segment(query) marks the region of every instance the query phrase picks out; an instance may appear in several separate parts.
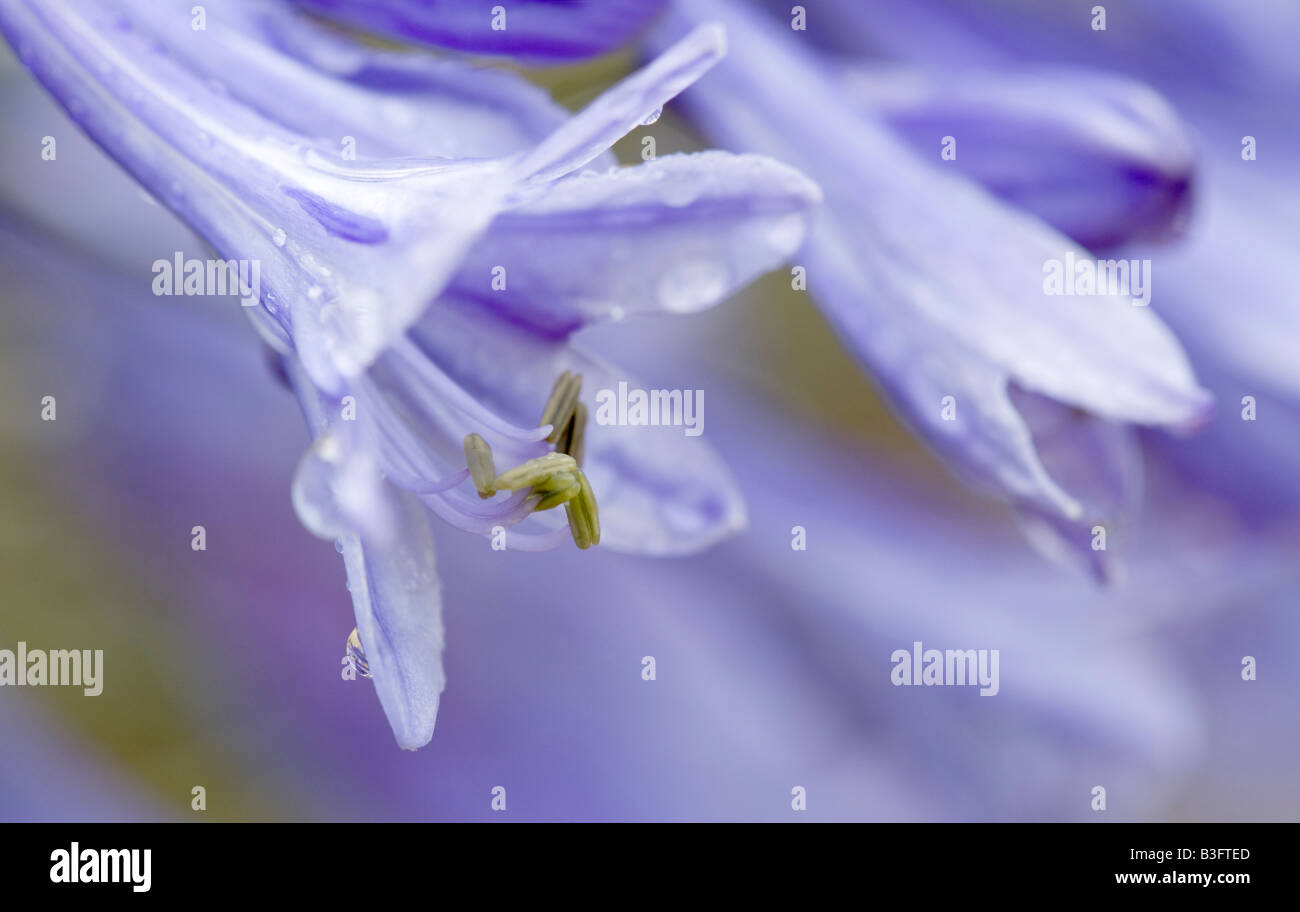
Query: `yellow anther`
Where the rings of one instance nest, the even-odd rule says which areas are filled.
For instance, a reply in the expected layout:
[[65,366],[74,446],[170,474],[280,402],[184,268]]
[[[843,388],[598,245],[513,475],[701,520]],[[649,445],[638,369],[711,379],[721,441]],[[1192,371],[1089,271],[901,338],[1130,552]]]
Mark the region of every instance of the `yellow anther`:
[[517,490],[535,486],[556,473],[572,473],[578,470],[576,461],[568,454],[552,452],[532,459],[497,476],[493,486],[498,490]]
[[565,370],[558,378],[543,411],[539,425],[552,425],[552,430],[547,438],[548,442],[555,443],[560,440],[577,408],[582,379],[581,374],[572,374]]
[[585,440],[585,430],[588,414],[587,406],[579,401],[576,407],[565,444],[562,450],[572,456],[580,468],[583,463]]
[[541,425],[553,425],[547,440],[555,444],[555,450],[525,462],[497,475],[490,445],[479,434],[470,434],[463,440],[468,471],[481,498],[490,498],[497,492],[531,489],[528,501],[532,503],[534,511],[544,511],[563,505],[575,543],[584,550],[600,542],[600,531],[597,506],[593,490],[581,468],[588,410],[579,400],[582,376],[565,371],[558,378],[543,411]]
[[480,435],[472,433],[464,438],[464,451],[470,475],[481,498],[488,499],[495,493],[494,482],[496,478],[496,471],[490,446]]

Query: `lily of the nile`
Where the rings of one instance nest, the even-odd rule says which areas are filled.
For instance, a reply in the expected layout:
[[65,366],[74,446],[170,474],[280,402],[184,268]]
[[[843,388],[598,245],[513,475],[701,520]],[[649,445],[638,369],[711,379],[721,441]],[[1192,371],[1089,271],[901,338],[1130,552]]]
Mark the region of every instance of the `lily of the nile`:
[[586,58],[623,46],[661,12],[666,0],[519,0],[503,4],[463,0],[295,0],[300,6],[339,21],[402,41],[415,41],[468,53],[502,55],[534,63],[556,63]]
[[681,99],[708,136],[728,146],[776,155],[820,182],[827,197],[798,261],[806,268],[807,288],[904,418],[961,476],[1017,505],[1035,544],[1107,575],[1111,550],[1093,550],[1098,525],[1114,535],[1141,497],[1139,456],[1133,424],[1182,430],[1202,423],[1210,404],[1173,335],[1148,306],[1122,289],[1083,298],[1046,293],[1046,267],[1088,259],[1085,249],[1029,213],[1008,206],[966,178],[944,170],[938,138],[926,163],[861,103],[846,101],[843,80],[802,42],[803,34],[736,3],[707,0],[675,4],[653,42],[661,45],[703,18],[725,22],[732,46],[731,56]]
[[[819,190],[796,171],[765,158],[714,153],[671,157],[618,171],[608,149],[717,61],[724,51],[722,30],[705,25],[569,119],[542,94],[511,75],[364,48],[274,4],[225,3],[196,28],[188,10],[129,0],[44,5],[2,0],[0,25],[22,59],[91,136],[226,258],[261,262],[261,306],[248,309],[263,337],[281,355],[316,439],[294,479],[295,506],[313,533],[335,539],[345,562],[366,662],[400,745],[415,749],[431,737],[443,680],[440,593],[427,512],[480,535],[509,533],[508,548],[545,549],[569,539],[655,554],[690,553],[743,525],[743,503],[722,462],[697,441],[648,440],[578,427],[579,409],[543,412],[564,370],[597,383],[621,375],[567,344],[570,333],[583,325],[637,311],[685,311],[708,306],[790,255],[802,241],[805,215]],[[502,484],[475,491],[465,454],[471,434],[485,443]],[[583,466],[550,455],[581,435]],[[571,281],[565,262],[600,267]],[[509,293],[491,297],[498,275]]]

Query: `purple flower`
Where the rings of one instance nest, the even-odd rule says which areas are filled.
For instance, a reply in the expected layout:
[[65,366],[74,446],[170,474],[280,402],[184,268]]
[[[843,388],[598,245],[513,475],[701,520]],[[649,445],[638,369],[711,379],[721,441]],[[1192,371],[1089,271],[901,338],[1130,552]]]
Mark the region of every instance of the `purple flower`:
[[702,20],[722,20],[731,38],[732,54],[682,99],[709,137],[732,148],[769,153],[795,165],[821,184],[827,197],[799,260],[806,266],[808,290],[908,423],[966,479],[1011,501],[1027,515],[1035,534],[1063,553],[1078,555],[1103,575],[1107,553],[1090,547],[1095,528],[1123,524],[1135,503],[1137,455],[1131,424],[1179,429],[1203,422],[1211,399],[1197,384],[1179,343],[1156,315],[1121,291],[1080,299],[1046,295],[1043,276],[1049,263],[1085,259],[1086,251],[1038,219],[1000,202],[965,177],[943,171],[939,137],[934,137],[933,164],[926,163],[892,134],[883,118],[847,103],[834,73],[789,27],[731,2],[676,3],[655,41],[666,41]]
[[[570,533],[554,514],[536,514],[529,490],[485,502],[469,486],[461,441],[471,432],[487,439],[503,468],[544,454],[549,427],[535,424],[560,363],[583,366],[590,379],[613,374],[566,344],[569,333],[595,321],[644,310],[686,311],[710,305],[783,259],[803,242],[804,213],[818,200],[818,189],[794,170],[764,158],[716,153],[668,157],[622,172],[607,150],[715,63],[724,51],[721,29],[704,26],[570,119],[514,76],[367,49],[273,5],[230,3],[196,19],[182,4],[165,10],[134,0],[47,5],[3,0],[0,26],[21,57],[90,135],[225,257],[261,262],[261,305],[248,311],[263,337],[284,358],[316,441],[299,466],[293,496],[307,527],[335,540],[345,559],[366,657],[400,745],[413,749],[429,741],[443,683],[440,590],[424,509],[477,534],[511,526],[510,548],[539,549],[558,546]],[[703,447],[605,435],[596,427],[586,442],[590,473],[611,547],[661,554],[695,552],[743,524],[742,500],[719,460]],[[509,292],[496,299],[490,283],[500,268]]]
[[[304,540],[283,495],[285,466],[300,449],[290,397],[266,384],[261,356],[220,299],[151,301],[139,262],[184,245],[169,214],[140,200],[125,178],[47,109],[8,95],[0,207],[24,209],[23,223],[0,216],[0,348],[7,395],[0,407],[10,522],[8,555],[41,601],[15,597],[5,620],[11,643],[44,617],[81,637],[114,628],[133,648],[110,652],[110,688],[67,740],[66,701],[10,692],[0,722],[12,759],[0,788],[0,819],[190,819],[190,783],[209,785],[214,819],[890,819],[894,820],[1271,819],[1294,816],[1295,566],[1293,537],[1252,536],[1213,497],[1170,476],[1160,454],[1148,454],[1147,518],[1124,585],[1101,591],[1024,557],[1012,528],[916,458],[907,467],[873,454],[870,440],[820,433],[783,408],[757,403],[745,336],[802,346],[808,332],[731,307],[685,322],[660,318],[591,327],[583,342],[655,381],[706,386],[713,404],[708,433],[747,493],[750,528],[706,555],[666,563],[567,548],[547,555],[491,553],[478,539],[435,528],[447,577],[450,690],[434,745],[418,753],[374,749],[387,727],[366,687],[338,680],[341,632],[351,625],[334,556]],[[932,645],[1002,648],[1001,691],[989,700],[961,688],[892,688],[888,653],[919,638]],[[1276,421],[1260,421],[1238,442],[1241,464],[1282,480],[1291,463]],[[182,534],[197,520],[209,523],[210,551],[191,555]],[[797,384],[804,378],[777,359],[762,363],[764,383]],[[81,255],[61,254],[32,220],[79,240]],[[47,392],[59,395],[59,421],[39,423],[31,405]],[[32,156],[32,137],[59,136],[57,166]],[[92,597],[45,602],[80,575]],[[509,813],[489,810],[488,788],[509,786]],[[1089,808],[1090,789],[1104,782],[1111,801],[1104,815]],[[1239,249],[1273,239],[1241,220]],[[810,353],[840,377],[831,339]],[[808,811],[788,809],[792,784],[808,787]],[[1244,654],[1259,658],[1259,681],[1238,678]],[[806,525],[808,551],[790,549],[790,524]],[[1247,474],[1206,451],[1206,472]],[[659,658],[659,680],[641,680],[643,655]],[[9,71],[5,81],[29,98],[35,89]],[[1217,352],[1248,367],[1249,356],[1222,345]],[[1199,273],[1227,284],[1228,263]],[[783,296],[783,314],[807,307]]]

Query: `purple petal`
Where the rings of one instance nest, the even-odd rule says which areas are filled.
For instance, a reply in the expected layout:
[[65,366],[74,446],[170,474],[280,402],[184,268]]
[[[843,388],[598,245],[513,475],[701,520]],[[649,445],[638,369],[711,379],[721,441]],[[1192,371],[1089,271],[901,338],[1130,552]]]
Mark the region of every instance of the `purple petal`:
[[[834,82],[776,27],[746,15],[741,6],[705,2],[679,5],[672,34],[686,29],[696,16],[726,21],[733,54],[682,99],[709,131],[735,147],[771,154],[798,167],[822,185],[827,200],[804,254],[810,291],[858,356],[875,374],[905,418],[965,476],[1018,502],[1074,522],[1084,518],[1080,497],[1053,480],[1034,445],[1033,432],[1009,398],[1012,385],[1109,421],[1180,427],[1200,421],[1209,405],[1175,339],[1150,308],[1137,306],[1124,294],[1077,298],[1044,294],[1044,263],[1086,253],[1035,219],[1005,207],[965,180],[919,161],[881,126],[839,105]],[[943,405],[951,395],[956,420],[945,420]]]
[[661,11],[663,0],[518,0],[502,4],[485,0],[296,0],[303,7],[380,34],[478,54],[507,55],[537,62],[558,62],[594,56],[624,44]]
[[622,137],[657,114],[665,104],[698,79],[723,57],[726,45],[725,32],[715,24],[704,24],[695,28],[668,47],[650,63],[603,93],[519,161],[515,170],[519,176],[537,182],[554,179],[573,172],[590,163]]
[[567,120],[570,114],[539,89],[514,73],[437,59],[426,53],[399,53],[363,45],[279,3],[229,0],[209,10],[204,31],[193,30],[187,1],[172,9],[153,0],[112,0],[142,36],[185,55],[186,67],[216,90],[337,154],[346,136],[353,138],[357,159],[404,157],[487,158],[507,155],[529,148]]
[[[588,172],[548,184],[496,218],[489,231],[468,254],[451,286],[452,291],[549,335],[560,336],[593,321],[652,311],[687,312],[711,306],[792,255],[804,241],[807,210],[821,199],[817,187],[793,169],[764,157],[707,152],[669,157],[602,174]],[[504,269],[504,288],[493,282],[498,267]]]
[[349,161],[214,86],[166,48],[137,29],[123,10],[92,2],[54,6],[9,0],[0,6],[0,25],[22,58],[83,128],[156,196],[206,238],[223,257],[260,262],[262,299],[270,318],[261,324],[282,346],[291,340],[317,385],[336,390],[362,370],[439,290],[471,241],[489,221],[508,185],[498,164],[427,159],[377,162]]
[[[417,498],[381,484],[373,492],[394,524],[379,535],[366,531],[347,532],[341,526],[338,537],[345,565],[361,643],[380,700],[399,746],[412,751],[428,743],[432,736],[445,677],[442,660],[444,641],[441,591],[428,517]],[[331,433],[338,433],[341,422],[328,407],[328,402],[315,391],[301,366],[290,362],[290,371],[312,433],[318,440]]]
[[1138,82],[1097,72],[1030,69],[1008,72],[966,72],[922,75],[912,71],[872,69],[861,66],[846,70],[842,83],[867,116],[879,116],[921,156],[934,156],[944,136],[956,140],[956,158],[946,165],[978,182],[1011,205],[1030,211],[1088,248],[1099,249],[1137,238],[1162,239],[1181,229],[1188,215],[1194,158],[1189,141],[1176,114],[1157,93]]

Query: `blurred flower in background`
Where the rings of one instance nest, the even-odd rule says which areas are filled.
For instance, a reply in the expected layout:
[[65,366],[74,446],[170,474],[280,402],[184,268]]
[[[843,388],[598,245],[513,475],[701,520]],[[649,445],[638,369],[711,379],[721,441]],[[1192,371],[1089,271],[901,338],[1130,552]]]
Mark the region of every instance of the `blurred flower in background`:
[[[1146,475],[1143,509],[1123,537],[1128,574],[1109,588],[1035,557],[1006,516],[965,491],[894,422],[851,357],[883,343],[855,329],[872,296],[826,298],[837,260],[808,260],[806,293],[779,272],[719,308],[684,318],[648,313],[577,332],[584,347],[627,366],[645,386],[708,391],[708,439],[734,474],[749,526],[698,556],[662,560],[611,553],[493,551],[483,538],[435,527],[446,609],[448,690],[434,741],[416,755],[395,750],[366,683],[339,675],[350,604],[334,553],[301,532],[287,494],[302,440],[293,396],[279,387],[228,297],[154,298],[148,264],[174,250],[205,257],[203,246],[89,144],[15,63],[4,69],[3,284],[0,439],[6,596],[0,644],[87,645],[107,653],[105,694],[91,699],[55,688],[0,689],[0,725],[14,750],[0,778],[0,816],[12,819],[1040,819],[1294,818],[1295,814],[1295,516],[1283,489],[1258,490],[1289,475],[1288,370],[1239,327],[1189,347],[1191,372],[1209,371],[1219,406],[1208,433],[1139,448],[1124,430],[1123,459]],[[1142,71],[1172,103],[1142,104],[1117,135],[1105,111],[1149,96],[1115,73],[1051,85],[1091,103],[1072,121],[1007,74],[1020,48],[980,59],[990,109],[1040,125],[1001,153],[985,139],[960,146],[961,177],[927,181],[921,157],[938,155],[946,89],[897,96],[898,73],[953,86],[907,35],[907,5],[855,22],[855,4],[807,4],[807,30],[796,30],[783,7],[758,27],[853,86],[878,146],[911,181],[873,181],[889,202],[837,196],[862,183],[777,154],[822,183],[829,211],[890,221],[891,262],[864,232],[837,238],[873,291],[901,261],[930,267],[891,286],[909,295],[967,255],[971,274],[1014,248],[1012,235],[926,250],[937,188],[983,181],[1029,234],[1050,225],[1092,248],[1156,238],[1153,307],[1128,328],[1148,334],[1145,349],[1070,314],[1107,357],[1089,368],[1086,347],[1062,376],[1172,377],[1197,418],[1203,404],[1160,317],[1181,333],[1204,299],[1180,272],[1204,214],[1188,207],[1188,187],[1240,166],[1240,144],[1207,151],[1202,130],[1225,116]],[[304,4],[390,36],[545,62],[589,56],[643,35],[656,47],[692,3],[655,19],[636,11],[596,31],[551,26],[598,5],[556,6],[496,47],[455,18],[420,23],[421,3],[386,0],[364,16],[344,2]],[[660,154],[698,147],[694,129],[735,152],[753,151],[697,104],[755,51],[732,21],[744,8],[720,4],[731,55],[683,98],[693,126],[668,112],[614,148],[628,162],[654,137]],[[912,644],[1001,650],[1001,690],[988,700],[965,688],[894,688],[889,655]],[[995,18],[934,3],[926,28],[936,47],[973,45],[983,29],[1072,49],[1096,38],[1085,17]],[[629,64],[626,53],[574,68],[531,73],[576,107]],[[1091,484],[1079,434],[1035,436],[1024,457]],[[1240,275],[1231,249],[1283,243],[1295,229],[1264,214],[1226,252],[1193,260],[1209,275]],[[950,371],[955,348],[921,331],[900,366]],[[1238,324],[1293,310],[1261,284],[1240,305]],[[923,312],[963,316],[971,291],[958,277]],[[1280,407],[1242,423],[1236,401],[1254,388]],[[1026,306],[988,338],[1009,344],[1039,315]],[[1280,118],[1262,87],[1249,105],[1264,137]],[[643,438],[682,451],[681,428],[645,428]],[[781,133],[780,98],[746,100]],[[983,197],[957,221],[978,240]],[[542,285],[537,302],[564,308],[564,295]],[[191,527],[206,526],[207,551],[190,550]],[[57,398],[58,420],[41,421],[42,396]],[[57,136],[58,159],[41,158],[42,137]],[[1057,343],[1040,343],[1037,365],[1051,365]],[[1242,680],[1242,657],[1256,659],[1259,679]],[[505,813],[491,810],[496,786],[509,794]],[[206,811],[191,809],[194,787],[206,788]],[[948,105],[969,118],[972,101],[959,95]],[[807,812],[792,811],[794,788],[805,790]],[[879,332],[903,332],[886,316],[873,318]],[[1097,785],[1108,791],[1106,811],[1092,808]],[[960,469],[964,449],[936,448]],[[832,333],[809,298],[832,311]],[[1114,4],[1109,33],[1126,28]],[[890,375],[875,375],[896,405]]]

